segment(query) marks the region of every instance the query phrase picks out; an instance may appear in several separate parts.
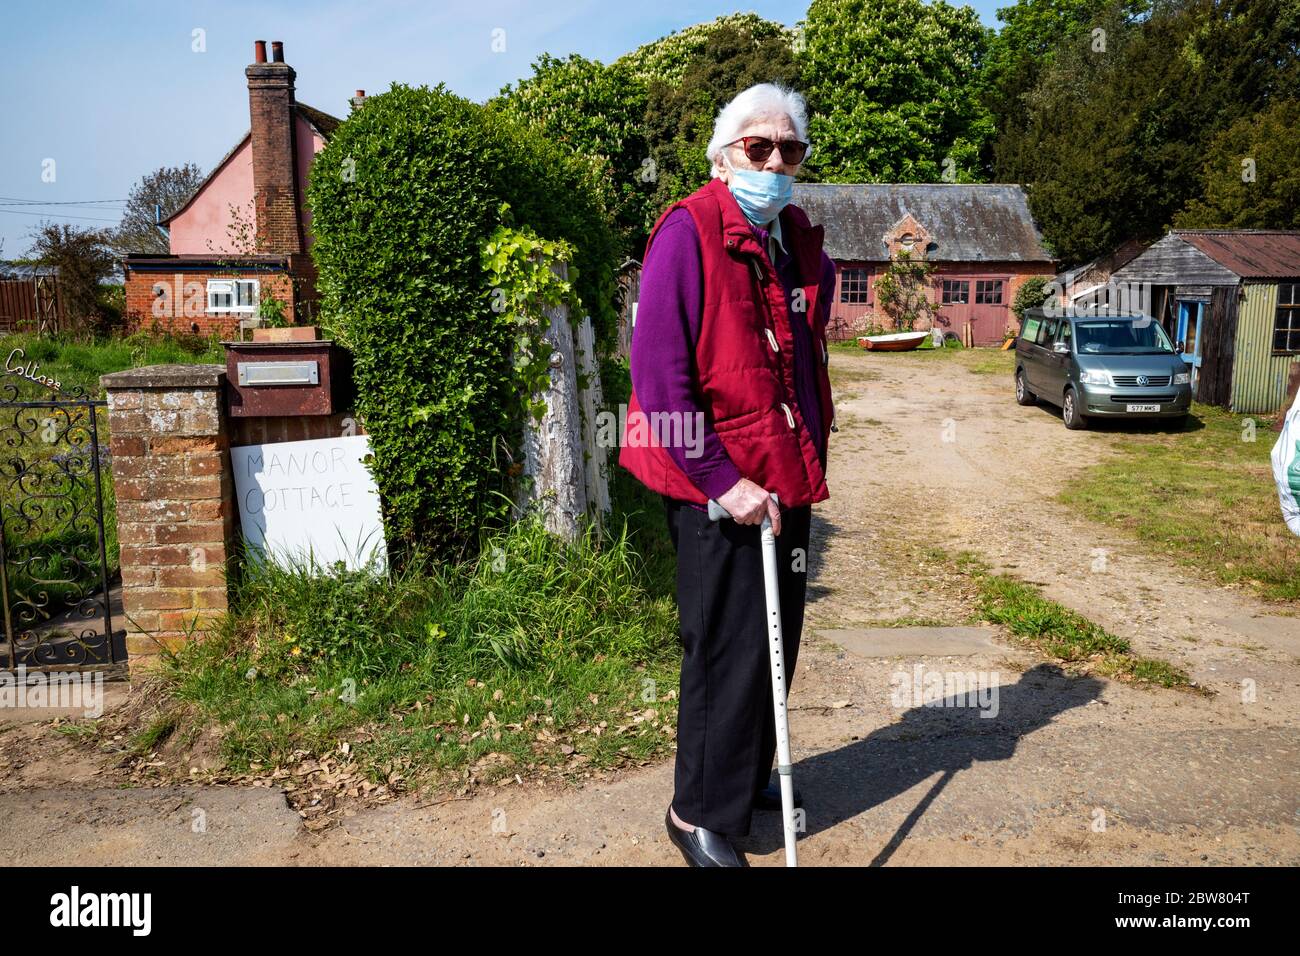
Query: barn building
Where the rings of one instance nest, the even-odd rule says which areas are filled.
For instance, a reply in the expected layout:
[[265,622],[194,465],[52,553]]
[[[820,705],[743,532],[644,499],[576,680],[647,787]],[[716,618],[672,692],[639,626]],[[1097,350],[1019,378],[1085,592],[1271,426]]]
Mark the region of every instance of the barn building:
[[795,183],[793,201],[807,213],[812,223],[825,226],[825,251],[837,263],[838,278],[827,335],[833,340],[845,340],[872,326],[891,328],[889,319],[878,308],[875,284],[899,250],[906,250],[914,258],[923,258],[934,266],[929,297],[936,307],[935,324],[979,345],[996,346],[1019,329],[1010,306],[1019,287],[1032,276],[1053,277],[1056,267],[1030,214],[1025,192],[1018,184],[829,184]]

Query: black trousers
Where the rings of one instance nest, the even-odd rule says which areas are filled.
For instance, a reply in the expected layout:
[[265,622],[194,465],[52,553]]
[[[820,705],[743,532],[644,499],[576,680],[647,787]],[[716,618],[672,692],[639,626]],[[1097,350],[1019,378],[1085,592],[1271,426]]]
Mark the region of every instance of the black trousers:
[[[711,522],[706,513],[664,497],[669,530],[677,555],[677,595],[683,656],[680,682],[673,809],[682,821],[730,836],[749,835],[754,794],[768,784],[776,748],[760,527],[727,520]],[[787,694],[795,673],[805,604],[811,507],[782,508],[782,530],[776,541]]]

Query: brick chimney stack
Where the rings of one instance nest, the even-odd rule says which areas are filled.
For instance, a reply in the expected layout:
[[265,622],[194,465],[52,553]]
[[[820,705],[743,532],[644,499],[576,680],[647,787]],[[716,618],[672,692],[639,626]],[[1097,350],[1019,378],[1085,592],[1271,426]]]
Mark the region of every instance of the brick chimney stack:
[[282,42],[273,40],[271,62],[267,62],[265,41],[255,41],[255,59],[245,70],[249,93],[256,229],[258,244],[257,252],[279,254],[301,253],[304,246],[298,211],[299,201],[296,172],[294,70],[284,62]]

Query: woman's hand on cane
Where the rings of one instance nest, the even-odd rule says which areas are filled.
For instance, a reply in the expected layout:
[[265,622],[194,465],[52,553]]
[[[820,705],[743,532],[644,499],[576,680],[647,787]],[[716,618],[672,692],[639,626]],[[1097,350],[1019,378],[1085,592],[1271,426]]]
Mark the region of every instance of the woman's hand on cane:
[[752,481],[742,478],[725,493],[716,500],[728,512],[734,521],[740,524],[761,524],[765,516],[771,516],[773,534],[779,536],[781,529],[781,519],[779,507],[772,499],[770,493]]

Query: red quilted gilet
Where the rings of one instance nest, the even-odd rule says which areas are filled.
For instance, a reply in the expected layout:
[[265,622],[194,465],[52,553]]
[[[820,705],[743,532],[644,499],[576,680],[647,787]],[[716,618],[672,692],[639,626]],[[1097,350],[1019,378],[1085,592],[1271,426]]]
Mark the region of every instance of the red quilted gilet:
[[[699,235],[703,269],[703,314],[695,355],[705,410],[719,439],[742,476],[777,494],[782,505],[801,506],[826,499],[829,494],[816,446],[795,401],[793,339],[784,291],[774,265],[724,182],[717,178],[663,211],[649,235],[647,252],[668,213],[679,205],[689,210]],[[655,431],[641,411],[634,382],[618,462],[652,491],[704,505],[707,499],[655,439]],[[804,211],[789,203],[780,214],[783,242],[795,254],[817,359],[825,357],[825,327],[818,319],[819,282],[824,228],[811,225]],[[828,371],[824,360],[816,362],[824,443],[828,437],[833,411]]]

